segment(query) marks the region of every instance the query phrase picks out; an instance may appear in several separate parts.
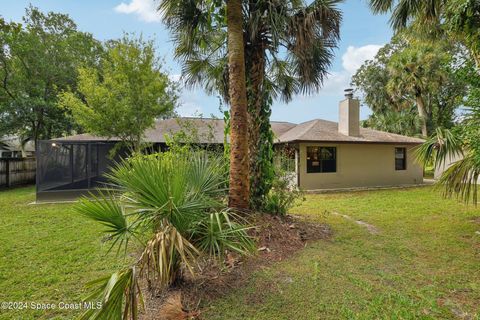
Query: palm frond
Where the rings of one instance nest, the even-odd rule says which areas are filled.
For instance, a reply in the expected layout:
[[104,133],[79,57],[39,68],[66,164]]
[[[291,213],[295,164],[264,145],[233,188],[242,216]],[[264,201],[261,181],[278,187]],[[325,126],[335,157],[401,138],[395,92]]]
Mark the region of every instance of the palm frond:
[[90,302],[97,301],[101,302],[101,308],[91,308],[81,315],[80,320],[116,320],[120,319],[127,320],[129,319],[134,320],[138,319],[139,306],[143,306],[143,300],[138,281],[138,274],[135,267],[131,267],[114,273],[111,276],[102,278],[89,283],[89,286],[94,288],[93,292],[83,300]]
[[147,244],[139,260],[140,266],[145,273],[150,284],[152,283],[157,284],[160,288],[164,288],[171,284],[176,279],[181,263],[193,274],[192,264],[195,260],[199,253],[197,249],[186,239],[171,225],[165,223],[161,230],[155,234]]
[[[286,1],[270,0],[244,2],[243,6],[246,46],[253,50],[262,49],[267,60],[273,61],[277,58],[289,63],[289,73],[284,70],[272,70],[280,65],[273,63],[266,66],[265,74],[268,83],[266,87],[275,89],[271,92],[288,103],[294,93],[313,93],[321,87],[331,65],[334,49],[338,44],[341,19],[341,11],[336,7],[342,0],[316,0],[307,5],[304,1],[296,0]],[[228,69],[225,64],[227,60],[225,11],[220,2],[167,0],[161,2],[159,8],[175,43],[175,56],[182,64],[182,77],[189,88],[200,85],[210,94],[217,92],[228,102]]]
[[435,168],[439,168],[445,165],[449,160],[458,158],[463,155],[463,144],[462,139],[453,132],[447,129],[437,128],[434,134],[415,150],[415,155],[418,162],[424,165],[433,164]]
[[266,79],[268,88],[272,89],[271,91],[274,98],[281,98],[285,102],[290,102],[294,94],[300,92],[300,83],[298,78],[295,73],[295,71],[289,61],[281,59],[273,55],[270,62],[266,64],[268,65],[268,69],[266,73]]
[[213,212],[208,215],[196,225],[192,231],[192,240],[201,251],[205,252],[214,257],[222,257],[226,250],[233,251],[243,255],[247,255],[253,252],[255,246],[251,238],[248,236],[247,231],[251,227],[246,227],[244,220],[242,225],[235,221],[241,218],[229,210],[225,210],[218,212]]
[[422,23],[429,23],[435,20],[439,20],[442,13],[442,9],[446,2],[445,0],[370,0],[370,6],[374,13],[384,14],[391,11],[392,15],[390,19],[390,23],[395,31],[405,28],[411,22],[415,20]]
[[334,48],[336,48],[339,39],[340,25],[342,17],[341,12],[335,6],[341,1],[333,0],[316,0],[306,7],[301,9],[291,16],[286,31],[285,39],[288,50],[288,62],[292,64],[300,86],[301,93],[310,93],[319,89],[323,84],[324,79],[332,62]]
[[248,236],[240,218],[225,211],[209,214],[215,209],[224,207],[221,198],[225,195],[226,175],[224,159],[218,155],[213,155],[203,151],[183,152],[171,152],[159,154],[134,156],[116,165],[107,177],[111,182],[119,188],[117,193],[104,193],[100,191],[100,196],[92,195],[93,199],[82,199],[77,207],[78,212],[106,226],[115,243],[124,244],[126,249],[128,239],[133,236],[143,244],[145,238],[150,239],[144,245],[144,249],[140,257],[131,268],[119,272],[95,282],[98,287],[91,296],[92,299],[100,299],[104,302],[101,310],[91,310],[84,314],[83,319],[123,319],[136,319],[140,297],[135,266],[140,268],[139,275],[147,278],[150,287],[164,288],[172,284],[177,278],[183,266],[193,274],[193,263],[202,252],[219,257],[226,249],[246,255],[253,250],[253,242]]
[[376,13],[385,13],[391,10],[392,10],[395,0],[370,0],[370,6],[372,10]]
[[113,193],[106,193],[100,192],[99,195],[90,194],[90,198],[81,198],[79,202],[75,207],[76,211],[92,220],[99,222],[107,228],[103,231],[108,234],[113,241],[110,250],[116,245],[118,244],[118,253],[122,247],[126,252],[129,240],[136,235],[135,234],[134,225],[129,223],[124,208]]
[[439,181],[439,183],[445,187],[444,195],[447,197],[455,196],[466,203],[472,202],[475,206],[478,202],[478,183],[480,175],[480,161],[473,153],[469,153],[462,159],[452,164],[442,175]]
[[227,178],[224,174],[224,162],[220,157],[203,152],[198,152],[190,156],[186,159],[189,163],[189,171],[188,175],[191,180],[192,186],[194,191],[210,197],[216,197],[227,191],[224,187]]

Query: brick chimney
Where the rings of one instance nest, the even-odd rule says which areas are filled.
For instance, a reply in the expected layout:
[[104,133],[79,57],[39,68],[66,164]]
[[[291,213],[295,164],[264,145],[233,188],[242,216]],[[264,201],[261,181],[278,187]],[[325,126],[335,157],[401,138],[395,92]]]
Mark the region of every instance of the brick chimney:
[[353,98],[353,89],[345,89],[345,99],[339,103],[339,116],[338,129],[339,133],[349,136],[360,136],[360,122],[359,118],[360,104],[358,99]]

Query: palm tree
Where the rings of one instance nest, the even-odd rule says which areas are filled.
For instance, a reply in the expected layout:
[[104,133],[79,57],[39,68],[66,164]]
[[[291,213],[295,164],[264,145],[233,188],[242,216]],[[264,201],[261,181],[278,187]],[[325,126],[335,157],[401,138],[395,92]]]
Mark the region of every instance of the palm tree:
[[431,109],[429,105],[428,93],[433,86],[437,86],[444,82],[445,75],[441,67],[442,57],[442,53],[437,52],[432,46],[418,46],[412,45],[393,55],[387,65],[390,74],[390,78],[387,84],[387,91],[398,100],[406,99],[409,96],[414,98],[421,124],[421,132],[424,137],[428,137],[428,129],[427,124],[431,114]]
[[424,32],[426,28],[433,33],[437,33],[439,24],[446,24],[449,31],[455,35],[456,39],[463,43],[469,50],[471,55],[477,67],[480,68],[480,31],[480,2],[477,0],[370,0],[370,6],[375,13],[385,13],[392,12],[390,22],[394,30],[398,31],[413,23],[418,24]]
[[116,166],[108,177],[114,188],[110,190],[100,190],[100,195],[82,199],[76,208],[80,213],[104,226],[112,248],[117,247],[117,253],[122,253],[127,259],[127,248],[139,248],[141,253],[135,261],[123,260],[128,262],[124,268],[106,277],[93,282],[96,287],[87,301],[102,301],[102,308],[88,310],[81,319],[137,319],[142,298],[139,282],[143,278],[151,289],[165,289],[179,277],[181,268],[193,272],[193,263],[201,254],[216,258],[223,258],[226,250],[246,255],[253,250],[254,244],[247,234],[246,228],[240,224],[243,220],[222,205],[225,192],[225,173],[223,159],[203,152],[181,153],[168,152],[158,155],[136,156]]
[[[269,154],[269,150],[262,150],[268,143],[268,135],[263,134],[270,130],[269,118],[272,99],[279,98],[289,103],[294,94],[315,92],[321,87],[333,58],[333,51],[339,39],[341,13],[335,6],[342,0],[315,0],[308,5],[302,0],[268,0],[250,1],[244,0],[242,4],[244,49],[246,60],[246,72],[249,120],[249,154],[252,195],[260,188],[263,194],[268,193],[268,186],[261,186],[264,180],[262,176],[262,153]],[[164,0],[160,6],[165,22],[172,32],[176,47],[175,56],[183,65],[183,78],[188,86],[202,85],[209,93],[218,92],[228,102],[228,73],[227,56],[228,52],[223,11],[219,10],[212,14],[205,2],[199,1]]]
[[405,108],[407,109],[393,110],[388,109],[380,112],[373,113],[368,119],[363,122],[363,125],[377,130],[398,134],[410,136],[414,136],[418,134],[420,127],[419,118],[417,114],[413,108]]
[[[268,170],[268,166],[264,166],[264,161],[273,161],[273,158],[264,159],[265,155],[274,153],[270,150],[264,150],[268,142],[264,130],[270,130],[271,98],[279,98],[289,103],[295,93],[309,93],[314,92],[320,88],[333,58],[332,50],[339,38],[339,28],[342,14],[334,7],[340,1],[332,0],[317,0],[308,5],[301,1],[262,0],[264,1],[247,1],[244,6],[245,16],[245,36],[247,40],[245,47],[247,59],[247,73],[249,104],[250,161],[253,205],[257,207],[261,206],[262,201],[269,191],[271,186],[265,184],[269,174],[261,171]],[[286,55],[282,56],[279,52],[282,48],[286,48]]]
[[231,111],[230,126],[230,173],[229,196],[229,206],[235,208],[248,209],[250,192],[249,181],[248,140],[248,119],[245,68],[243,29],[242,0],[228,0],[227,8],[228,52],[229,84],[229,98]]
[[370,6],[375,13],[386,13],[391,11],[392,13],[390,20],[392,27],[396,30],[404,28],[411,22],[416,19],[418,19],[422,22],[427,22],[438,21],[444,11],[444,8],[447,0],[370,0]]

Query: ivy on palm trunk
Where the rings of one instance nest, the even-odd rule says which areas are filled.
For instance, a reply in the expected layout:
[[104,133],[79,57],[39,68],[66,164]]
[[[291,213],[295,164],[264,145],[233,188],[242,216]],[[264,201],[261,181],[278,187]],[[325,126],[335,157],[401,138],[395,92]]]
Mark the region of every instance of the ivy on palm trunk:
[[252,209],[263,209],[265,196],[270,192],[275,175],[273,141],[274,135],[270,123],[272,99],[267,92],[263,92],[263,98],[259,104],[251,100],[256,99],[256,95],[251,95],[247,88],[247,93],[249,100],[249,124],[250,144],[249,148],[250,172],[250,201]]

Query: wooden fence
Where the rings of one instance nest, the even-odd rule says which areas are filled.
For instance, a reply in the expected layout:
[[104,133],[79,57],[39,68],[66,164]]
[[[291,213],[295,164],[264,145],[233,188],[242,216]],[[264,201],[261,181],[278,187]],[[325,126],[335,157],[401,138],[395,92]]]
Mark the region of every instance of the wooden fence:
[[12,187],[18,185],[22,185],[26,184],[35,183],[36,171],[36,162],[35,158],[0,158],[0,188],[7,188]]

